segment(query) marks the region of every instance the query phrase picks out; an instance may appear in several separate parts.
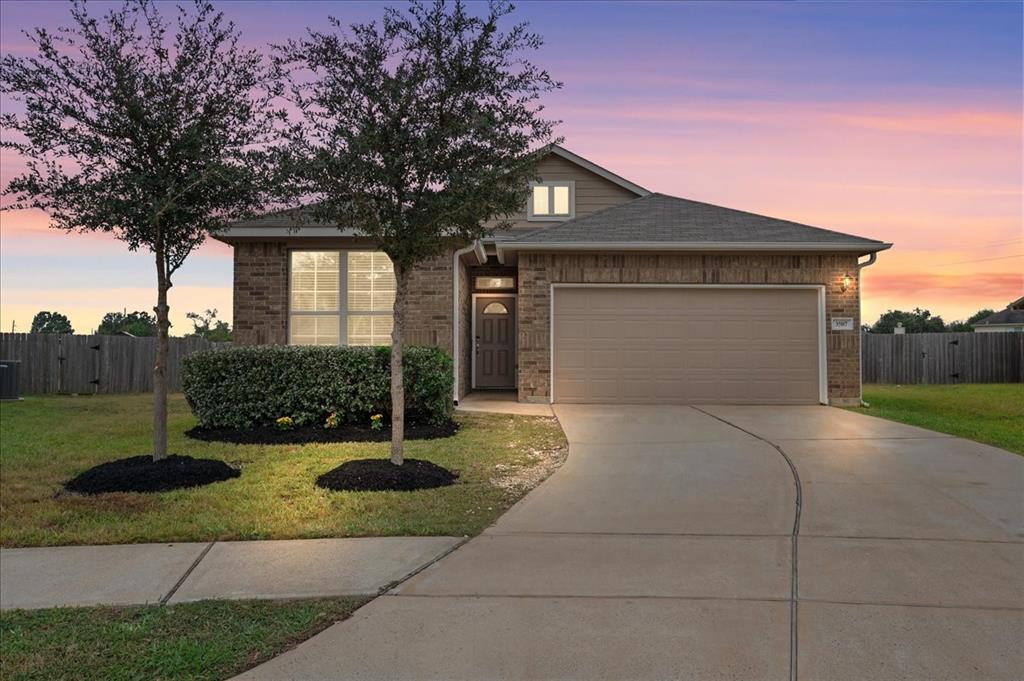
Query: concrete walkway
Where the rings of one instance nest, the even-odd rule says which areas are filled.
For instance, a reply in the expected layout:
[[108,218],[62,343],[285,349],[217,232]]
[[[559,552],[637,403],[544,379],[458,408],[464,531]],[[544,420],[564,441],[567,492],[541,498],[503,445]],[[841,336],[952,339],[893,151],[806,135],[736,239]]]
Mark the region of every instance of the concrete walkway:
[[473,392],[463,397],[456,408],[458,411],[529,416],[539,416],[554,417],[554,412],[549,404],[518,402],[517,391],[501,390],[483,390]]
[[451,537],[390,537],[368,538],[52,547],[0,550],[0,609],[70,606],[176,603],[208,599],[280,599],[325,597],[347,595],[375,595],[457,546],[463,539]]
[[556,411],[571,443],[568,462],[481,535],[336,625],[239,679],[836,679],[1024,679],[1024,542],[1024,458],[990,447],[831,408],[557,406]]

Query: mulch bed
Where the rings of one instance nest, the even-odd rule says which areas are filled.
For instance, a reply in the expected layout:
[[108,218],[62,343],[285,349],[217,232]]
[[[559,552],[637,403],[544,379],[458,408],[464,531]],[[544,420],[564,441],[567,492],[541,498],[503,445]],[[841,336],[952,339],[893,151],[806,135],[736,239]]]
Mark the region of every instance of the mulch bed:
[[408,491],[435,488],[454,484],[459,475],[458,471],[451,471],[426,460],[412,459],[405,459],[402,466],[396,466],[386,459],[360,459],[347,462],[317,478],[316,485],[322,488],[335,491]]
[[[389,425],[373,431],[368,425],[345,424],[333,429],[326,429],[320,426],[301,426],[288,430],[284,430],[273,427],[263,427],[247,429],[223,428],[205,428],[197,426],[187,431],[186,436],[198,440],[239,444],[295,444],[318,443],[359,442],[383,442],[391,440],[391,430]],[[458,424],[453,420],[443,424],[425,424],[407,423],[405,427],[405,440],[422,440],[443,438],[455,435],[458,430]]]
[[195,487],[239,477],[241,471],[222,461],[209,459],[198,459],[187,456],[172,455],[156,463],[149,454],[107,462],[91,468],[64,484],[64,488],[71,492],[90,495],[112,492],[158,492],[191,487]]

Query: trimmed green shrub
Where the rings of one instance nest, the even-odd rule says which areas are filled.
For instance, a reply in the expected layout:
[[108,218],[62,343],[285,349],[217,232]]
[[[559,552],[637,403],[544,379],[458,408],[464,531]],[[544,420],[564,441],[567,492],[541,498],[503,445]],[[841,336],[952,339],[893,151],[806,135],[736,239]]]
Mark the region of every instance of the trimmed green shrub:
[[[381,413],[390,418],[390,347],[333,347],[255,346],[193,353],[183,360],[183,388],[188,404],[204,428],[244,428],[273,426],[278,417],[290,416],[297,426],[314,424],[322,427],[328,415],[335,413],[343,423],[368,423],[371,415]],[[406,347],[403,355],[406,413],[406,422],[443,423],[452,417],[453,370],[451,357],[437,347]]]

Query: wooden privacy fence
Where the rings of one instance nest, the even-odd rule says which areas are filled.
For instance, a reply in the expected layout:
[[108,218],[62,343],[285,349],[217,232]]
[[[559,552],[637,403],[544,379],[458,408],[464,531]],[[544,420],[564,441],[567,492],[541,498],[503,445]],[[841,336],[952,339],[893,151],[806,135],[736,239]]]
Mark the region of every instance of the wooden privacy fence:
[[863,379],[865,383],[911,384],[992,383],[1024,383],[1024,333],[975,333],[863,334]]
[[[153,387],[152,371],[155,361],[156,339],[152,337],[2,333],[0,337],[0,360],[19,360],[19,388],[22,394],[78,394],[152,392]],[[170,338],[168,370],[169,390],[181,391],[181,358],[197,351],[230,347],[231,343],[213,343],[201,337]]]

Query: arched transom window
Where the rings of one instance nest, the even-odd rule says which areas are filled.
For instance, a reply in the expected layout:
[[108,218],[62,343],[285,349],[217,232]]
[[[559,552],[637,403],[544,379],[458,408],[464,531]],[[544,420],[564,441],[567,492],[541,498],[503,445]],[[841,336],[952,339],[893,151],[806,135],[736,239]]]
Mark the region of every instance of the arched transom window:
[[485,306],[483,313],[485,314],[508,315],[508,308],[501,302],[491,302]]

